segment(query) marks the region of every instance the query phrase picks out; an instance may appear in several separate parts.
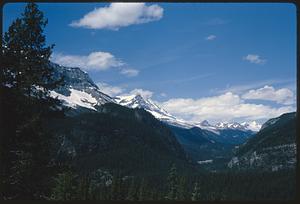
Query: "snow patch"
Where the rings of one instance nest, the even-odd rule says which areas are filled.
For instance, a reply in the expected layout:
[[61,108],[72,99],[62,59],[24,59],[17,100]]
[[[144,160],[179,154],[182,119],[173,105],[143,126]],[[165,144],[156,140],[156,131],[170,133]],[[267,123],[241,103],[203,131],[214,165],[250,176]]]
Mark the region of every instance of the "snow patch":
[[56,97],[60,100],[64,101],[65,105],[70,107],[75,108],[78,106],[84,107],[90,109],[97,111],[96,110],[93,106],[97,105],[97,100],[89,94],[85,92],[76,90],[74,89],[70,89],[71,94],[69,95],[71,96],[66,96],[58,93],[54,91],[50,91],[50,96],[54,98],[56,98]]

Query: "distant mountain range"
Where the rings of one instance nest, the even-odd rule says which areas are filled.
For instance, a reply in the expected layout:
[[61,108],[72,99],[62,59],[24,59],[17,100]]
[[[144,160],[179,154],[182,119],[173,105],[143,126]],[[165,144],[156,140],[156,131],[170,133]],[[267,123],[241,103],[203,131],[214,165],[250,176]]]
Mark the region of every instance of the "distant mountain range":
[[142,108],[151,113],[155,117],[160,120],[169,124],[180,127],[185,128],[199,127],[200,128],[209,130],[213,132],[220,132],[217,130],[228,129],[237,129],[247,131],[247,130],[256,131],[260,130],[260,125],[254,121],[250,123],[243,122],[242,124],[235,122],[234,123],[220,122],[215,125],[211,125],[207,120],[197,123],[189,122],[178,118],[172,115],[158,105],[150,99],[144,99],[141,95],[137,94],[138,95],[132,95],[118,96],[114,98],[118,104],[132,108]]
[[[64,105],[71,108],[67,115],[72,116],[73,120],[81,121],[80,117],[87,117],[96,126],[102,127],[87,127],[81,123],[78,128],[75,124],[67,124],[74,129],[80,128],[86,132],[79,135],[90,135],[93,129],[100,131],[112,132],[117,131],[116,136],[124,135],[121,144],[128,144],[127,148],[141,149],[133,144],[136,144],[135,139],[143,137],[142,135],[137,135],[133,137],[128,134],[137,131],[136,123],[142,123],[149,132],[152,132],[151,128],[157,128],[159,132],[151,134],[158,134],[156,138],[157,142],[150,145],[142,139],[139,143],[148,146],[149,153],[143,159],[153,159],[153,165],[155,159],[149,156],[151,151],[155,156],[159,150],[154,148],[156,146],[163,148],[168,143],[168,151],[164,157],[174,161],[179,159],[188,166],[187,160],[191,160],[200,164],[216,163],[220,159],[224,162],[228,161],[228,167],[233,168],[237,165],[242,166],[242,161],[247,160],[248,156],[258,152],[255,149],[261,142],[256,143],[251,141],[261,141],[256,138],[262,138],[264,134],[273,135],[267,131],[269,126],[276,125],[278,119],[271,119],[265,123],[262,127],[254,121],[250,123],[222,122],[212,125],[206,120],[199,122],[189,122],[174,116],[163,109],[149,98],[145,98],[140,95],[124,95],[115,97],[111,97],[101,92],[99,88],[92,80],[87,73],[78,68],[73,68],[65,67],[52,63],[57,78],[64,77],[64,85],[50,92],[51,96],[62,100]],[[69,144],[66,147],[62,145],[60,152],[79,152],[74,149],[81,145],[75,138],[74,133],[64,139],[62,144]],[[100,145],[103,149],[108,148],[110,142],[106,142],[106,148],[102,140],[110,141],[111,139],[104,136],[100,136],[102,142],[91,143],[87,146]],[[109,129],[103,129],[104,122],[97,124],[96,121],[103,121],[98,118],[105,118],[112,123]],[[119,122],[127,119],[131,125],[127,127],[122,126]],[[93,133],[92,139],[88,141],[98,141],[97,134]],[[166,131],[169,130],[167,138],[160,133]],[[97,148],[91,151],[98,155]],[[122,155],[117,156],[113,153],[114,157],[120,159]],[[175,150],[178,153],[170,153]],[[129,152],[123,154],[129,156]],[[83,137],[81,142],[85,143]],[[158,139],[160,136],[164,140]],[[159,126],[159,120],[162,126]],[[92,115],[97,112],[96,116]],[[178,158],[174,157],[176,154]]]
[[96,111],[95,106],[107,103],[114,103],[131,108],[142,108],[152,114],[156,118],[171,125],[186,128],[198,127],[204,129],[217,132],[221,129],[233,129],[259,131],[260,125],[253,121],[252,123],[247,123],[245,122],[240,124],[236,122],[232,123],[222,122],[218,123],[214,126],[209,124],[207,120],[197,123],[188,122],[172,115],[160,107],[150,99],[144,99],[140,94],[134,95],[127,95],[123,96],[111,97],[103,93],[99,88],[92,80],[87,73],[83,71],[79,68],[73,68],[61,66],[52,62],[55,72],[55,77],[57,78],[64,77],[65,85],[53,91],[51,91],[51,95],[60,99],[63,100],[65,105],[73,108],[80,107],[88,108]]

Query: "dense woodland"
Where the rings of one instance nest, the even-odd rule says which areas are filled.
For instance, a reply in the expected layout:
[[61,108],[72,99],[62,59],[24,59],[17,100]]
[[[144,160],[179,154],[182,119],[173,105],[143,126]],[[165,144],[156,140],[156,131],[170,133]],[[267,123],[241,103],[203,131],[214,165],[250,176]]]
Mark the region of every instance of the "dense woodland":
[[[43,33],[47,21],[43,14],[35,3],[28,3],[22,16],[14,21],[2,38],[1,67],[1,109],[0,178],[0,194],[1,200],[21,199],[48,200],[182,200],[198,201],[196,200],[281,200],[294,199],[296,192],[295,170],[284,170],[276,172],[238,171],[208,172],[194,166],[185,157],[179,158],[182,150],[178,147],[176,151],[179,159],[169,157],[157,163],[157,171],[137,171],[107,164],[106,168],[92,167],[83,170],[77,166],[81,163],[68,158],[64,160],[54,156],[57,151],[57,144],[62,141],[52,130],[57,128],[57,123],[53,122],[51,126],[44,126],[51,121],[64,121],[60,124],[76,122],[76,117],[68,121],[65,113],[68,109],[62,109],[59,101],[49,96],[49,91],[63,84],[63,78],[58,80],[53,78],[49,59],[54,45],[46,46],[46,37]],[[168,131],[159,125],[141,111],[147,120],[145,124],[155,125],[160,132],[153,132],[153,136],[168,135]],[[109,125],[109,115],[95,116],[91,114],[79,116],[88,119],[95,117],[97,122],[102,118]],[[164,148],[158,146],[157,154],[170,155]],[[141,150],[132,148],[137,158]],[[142,126],[143,131],[150,132],[146,126]],[[125,118],[128,124],[133,126],[132,121]],[[145,144],[156,141],[144,140]],[[157,158],[153,156],[153,162]],[[136,162],[136,168],[140,168]],[[142,166],[149,161],[145,161]]]

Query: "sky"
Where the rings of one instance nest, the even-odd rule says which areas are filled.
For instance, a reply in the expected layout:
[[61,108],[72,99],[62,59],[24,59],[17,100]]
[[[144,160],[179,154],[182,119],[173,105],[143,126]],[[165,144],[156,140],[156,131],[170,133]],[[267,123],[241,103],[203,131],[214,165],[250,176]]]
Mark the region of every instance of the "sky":
[[[235,121],[240,122],[257,121],[261,123],[272,117],[276,117],[284,113],[296,110],[296,8],[294,4],[288,3],[39,3],[39,9],[43,11],[48,23],[45,32],[48,44],[55,44],[51,60],[62,65],[81,68],[86,71],[102,91],[112,96],[139,93],[145,97],[153,100],[173,115],[189,121],[201,121],[206,119],[212,123],[224,121]],[[3,30],[6,31],[13,20],[23,12],[25,4],[21,3],[9,3],[4,5],[3,12]]]

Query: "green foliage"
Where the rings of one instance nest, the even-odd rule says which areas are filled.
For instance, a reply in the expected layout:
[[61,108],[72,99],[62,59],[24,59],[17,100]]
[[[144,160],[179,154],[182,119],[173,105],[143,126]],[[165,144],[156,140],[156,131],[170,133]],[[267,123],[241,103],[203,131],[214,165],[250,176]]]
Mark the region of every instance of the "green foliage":
[[56,200],[62,200],[64,201],[69,200],[73,200],[77,198],[76,190],[78,187],[78,185],[76,179],[76,175],[70,171],[69,171],[62,173],[58,174],[57,178],[55,178],[55,186],[52,193],[51,198],[51,199]]
[[168,189],[167,193],[165,197],[168,200],[178,200],[178,179],[177,170],[175,164],[173,164],[169,172],[169,175],[167,180],[168,184]]
[[186,176],[180,176],[179,178],[178,193],[178,200],[179,200],[183,201],[188,200],[188,193],[189,195],[187,188],[188,188],[187,184],[187,180]]
[[147,181],[143,178],[141,181],[138,194],[138,200],[141,201],[145,200],[149,200],[147,196]]
[[49,133],[44,131],[45,125],[42,118],[47,118],[63,116],[63,113],[55,110],[59,102],[49,97],[49,89],[54,88],[59,85],[60,81],[52,80],[52,72],[49,66],[49,58],[51,54],[51,50],[53,46],[46,46],[43,31],[47,23],[42,13],[34,3],[28,3],[23,14],[12,23],[2,40],[1,67],[0,75],[1,79],[0,89],[1,99],[1,131],[2,131],[0,148],[1,164],[1,179],[2,197],[5,199],[41,199],[47,197],[49,190],[50,175],[56,171],[51,161],[51,156],[53,149],[54,138]]
[[194,201],[200,200],[201,199],[201,195],[200,188],[198,182],[195,182],[194,187],[192,194],[191,200]]
[[128,188],[128,195],[126,196],[126,200],[133,201],[134,201],[138,200],[137,187],[136,182],[135,184],[135,180],[136,179],[132,178],[130,184]]

